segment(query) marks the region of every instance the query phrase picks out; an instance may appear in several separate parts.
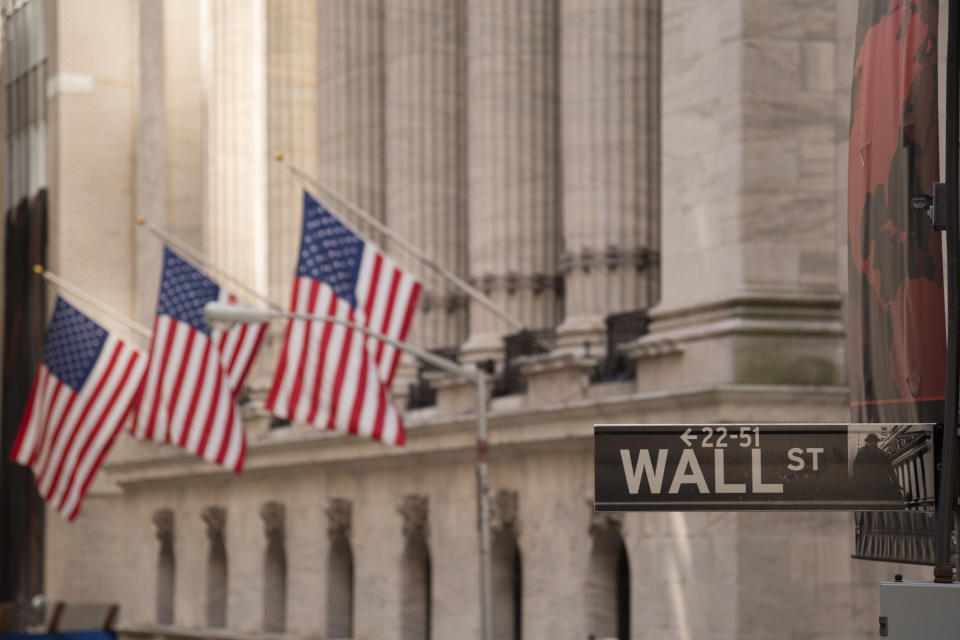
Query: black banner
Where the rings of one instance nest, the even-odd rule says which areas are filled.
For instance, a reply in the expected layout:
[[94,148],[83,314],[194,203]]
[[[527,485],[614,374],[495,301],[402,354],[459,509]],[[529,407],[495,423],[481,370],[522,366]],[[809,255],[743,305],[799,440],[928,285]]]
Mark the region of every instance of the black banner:
[[710,425],[595,425],[595,509],[600,510],[670,510],[896,510],[934,505],[934,424],[718,424]]
[[4,292],[2,419],[0,426],[0,601],[11,601],[16,605],[11,629],[25,629],[27,625],[41,623],[38,612],[30,607],[30,598],[43,591],[43,502],[35,486],[30,469],[14,463],[10,456],[30,391],[33,375],[41,353],[45,320],[44,281],[32,272],[33,264],[44,264],[47,232],[46,191],[42,190],[30,201],[24,200],[6,216]]
[[[910,196],[931,193],[931,184],[939,179],[937,79],[938,0],[860,0],[853,80],[848,167],[849,324],[848,331],[851,420],[861,422],[939,422],[943,421],[946,357],[941,241],[926,217],[910,207]],[[856,514],[856,541],[859,557],[924,564],[933,564],[932,547],[935,525],[932,509],[918,514]]]

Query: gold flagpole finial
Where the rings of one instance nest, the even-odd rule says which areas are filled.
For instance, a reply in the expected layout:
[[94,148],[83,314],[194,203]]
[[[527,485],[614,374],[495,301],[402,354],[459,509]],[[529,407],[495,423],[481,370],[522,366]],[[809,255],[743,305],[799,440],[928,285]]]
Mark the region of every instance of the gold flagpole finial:
[[146,221],[145,217],[143,216],[138,216],[136,219],[136,223],[141,226],[145,225]]
[[282,152],[277,152],[274,154],[274,158],[278,161],[283,161],[284,159],[284,153]]
[[34,273],[38,275],[43,275],[44,271],[45,271],[43,266],[39,264],[35,264],[33,268]]

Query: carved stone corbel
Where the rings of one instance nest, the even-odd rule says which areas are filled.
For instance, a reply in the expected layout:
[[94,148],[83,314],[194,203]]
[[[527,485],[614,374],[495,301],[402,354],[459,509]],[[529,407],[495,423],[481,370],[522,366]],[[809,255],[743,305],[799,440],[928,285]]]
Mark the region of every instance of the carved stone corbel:
[[340,498],[333,498],[325,511],[328,518],[328,535],[331,539],[340,536],[349,539],[351,534],[352,520],[352,505],[350,501]]
[[264,522],[264,530],[266,537],[270,540],[277,539],[282,540],[284,535],[284,523],[285,509],[282,503],[272,501],[263,504],[260,510],[260,515]]
[[419,533],[425,538],[428,532],[428,500],[426,496],[418,495],[409,495],[404,498],[399,510],[403,518],[403,534],[407,539]]
[[594,505],[593,498],[588,498],[587,503],[590,510],[590,517],[588,527],[589,533],[593,536],[600,535],[611,532],[621,533],[623,522],[623,514],[618,512],[599,512],[594,510]]
[[495,531],[499,531],[510,532],[516,534],[518,531],[518,492],[504,489],[499,489],[491,501],[491,528]]
[[174,531],[174,512],[170,509],[160,509],[154,513],[152,520],[155,527],[155,534],[157,538],[161,543],[172,542]]
[[216,506],[208,506],[202,513],[202,518],[207,528],[207,533],[208,537],[211,541],[219,539],[223,534],[225,527],[226,513],[224,508]]

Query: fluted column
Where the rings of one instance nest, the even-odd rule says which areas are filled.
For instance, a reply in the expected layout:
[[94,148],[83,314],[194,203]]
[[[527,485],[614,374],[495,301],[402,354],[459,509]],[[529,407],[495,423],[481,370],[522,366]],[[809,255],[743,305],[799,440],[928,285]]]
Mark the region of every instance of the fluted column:
[[[471,277],[499,304],[531,328],[554,327],[563,313],[556,285],[559,231],[558,172],[558,0],[468,0],[468,18],[469,244]],[[470,337],[464,348],[468,360],[494,357],[501,352],[500,337],[510,330],[494,316],[473,303],[470,313]]]
[[203,79],[205,88],[204,113],[206,140],[204,182],[205,215],[204,238],[208,256],[228,272],[261,291],[267,289],[266,147],[265,34],[266,8],[263,0],[205,0],[201,8],[201,31],[204,68]]
[[[384,129],[383,0],[321,0],[319,4],[319,144],[320,152],[318,176],[323,184],[358,205],[382,221],[384,208]],[[369,231],[335,201],[328,202],[342,215],[365,231]]]
[[[386,119],[386,222],[395,231],[448,269],[462,276],[466,275],[465,159],[463,49],[464,10],[460,0],[386,0],[385,11],[386,84],[385,89]],[[388,241],[387,249],[420,277],[424,284],[420,306],[411,329],[411,342],[429,348],[459,345],[466,337],[466,310],[463,296],[421,265],[398,250],[392,250]]]
[[562,54],[563,224],[564,252],[560,262],[565,275],[565,318],[558,337],[561,346],[581,348],[588,341],[594,354],[603,349],[604,319],[608,314],[648,307],[655,292],[656,275],[651,266],[656,244],[657,197],[658,67],[659,0],[562,0]]

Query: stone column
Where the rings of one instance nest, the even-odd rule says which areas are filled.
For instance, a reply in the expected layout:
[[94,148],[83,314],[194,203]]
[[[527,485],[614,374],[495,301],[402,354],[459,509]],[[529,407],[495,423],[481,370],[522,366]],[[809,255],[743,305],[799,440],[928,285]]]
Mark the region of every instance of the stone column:
[[602,355],[605,345],[605,318],[608,314],[648,307],[656,294],[657,275],[654,269],[659,211],[657,195],[658,146],[659,0],[562,0],[562,44],[563,234],[564,250],[560,262],[565,276],[564,321],[557,331],[560,348],[583,350],[584,342],[590,342],[590,354]]
[[207,256],[227,272],[260,291],[267,291],[267,177],[265,60],[266,52],[266,8],[263,0],[206,0],[201,8],[204,96],[205,161],[204,182],[204,237]]
[[663,277],[662,299],[652,315],[651,333],[636,343],[638,385],[645,390],[734,383],[828,385],[845,381],[844,335],[839,284],[837,192],[845,188],[837,180],[836,136],[847,129],[838,119],[835,57],[837,4],[832,0],[751,2],[700,0],[663,3],[662,145]]
[[[312,175],[317,175],[320,154],[318,132],[320,112],[317,78],[320,64],[319,41],[319,12],[316,0],[285,0],[266,3],[266,122],[266,148],[268,155],[266,195],[267,201],[267,247],[268,291],[271,299],[286,308],[290,301],[301,232],[303,190],[311,187],[273,157],[277,152]],[[284,335],[284,324],[272,323],[249,383],[265,390],[269,384]]]
[[[493,300],[531,328],[554,327],[562,316],[562,304],[557,285],[559,227],[558,46],[558,3],[554,0],[468,0],[468,32],[469,232],[470,276]],[[470,306],[470,337],[464,346],[465,360],[479,360],[502,356],[501,337],[510,330],[503,322],[474,303]]]
[[[319,44],[319,14],[316,0],[284,0],[284,2],[268,2],[266,40],[267,147],[270,155],[281,152],[311,175],[317,175],[319,157],[318,121],[320,112],[317,80],[320,61]],[[269,244],[269,292],[272,299],[286,306],[290,299],[301,231],[303,191],[308,186],[284,165],[271,159],[269,163],[267,193]]]
[[[384,216],[384,123],[383,0],[321,0],[319,4],[319,136],[320,155],[318,177],[323,184],[361,207],[381,221]],[[331,198],[321,199],[360,230],[370,234],[367,226],[358,222],[347,209]]]
[[[391,228],[444,267],[464,278],[467,270],[465,197],[465,143],[463,38],[465,12],[459,0],[386,0],[385,13],[386,82],[385,87],[386,121],[386,222]],[[391,250],[389,241],[386,249],[424,282],[421,303],[411,329],[411,343],[428,348],[458,346],[466,337],[465,297],[415,260],[398,250]]]

